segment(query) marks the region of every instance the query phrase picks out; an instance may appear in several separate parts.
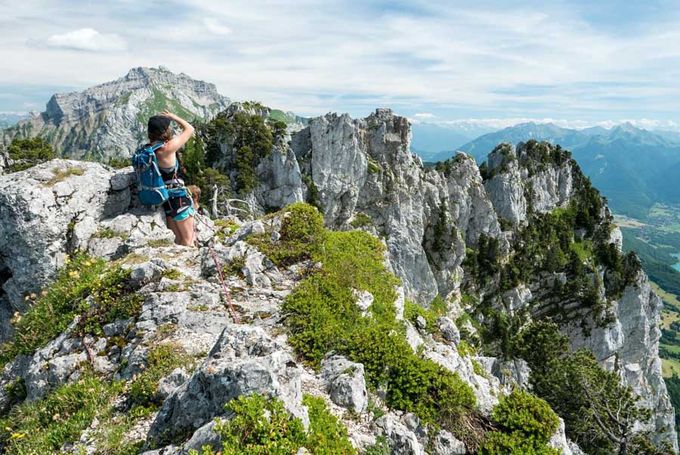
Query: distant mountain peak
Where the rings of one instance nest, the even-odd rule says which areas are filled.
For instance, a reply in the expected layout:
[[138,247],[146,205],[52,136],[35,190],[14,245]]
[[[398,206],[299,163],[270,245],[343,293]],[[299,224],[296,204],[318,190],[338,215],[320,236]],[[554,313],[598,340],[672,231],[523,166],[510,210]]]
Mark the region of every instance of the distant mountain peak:
[[162,66],[157,68],[149,67],[136,67],[129,70],[126,75],[118,79],[91,87],[79,92],[59,93],[52,96],[48,102],[45,111],[19,123],[5,132],[2,142],[7,142],[16,136],[25,137],[43,136],[62,155],[67,157],[106,159],[115,156],[128,156],[140,142],[144,141],[146,136],[145,125],[149,116],[167,109],[190,120],[195,118],[210,119],[229,105],[230,100],[218,93],[214,84],[194,79],[184,73],[176,74]]

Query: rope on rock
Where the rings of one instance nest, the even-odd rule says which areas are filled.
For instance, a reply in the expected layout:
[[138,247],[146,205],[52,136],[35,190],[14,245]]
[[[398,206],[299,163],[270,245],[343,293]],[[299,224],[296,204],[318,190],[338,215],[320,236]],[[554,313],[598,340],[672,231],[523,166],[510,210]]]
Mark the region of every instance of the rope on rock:
[[[236,324],[240,324],[240,318],[233,304],[230,290],[226,283],[223,272],[223,268],[215,251],[212,239],[216,232],[203,220],[201,215],[195,212],[194,217],[197,220],[209,229],[213,233],[210,240],[206,244],[215,266],[218,278],[221,284],[222,292],[232,319]],[[196,225],[194,225],[194,243],[199,244]]]

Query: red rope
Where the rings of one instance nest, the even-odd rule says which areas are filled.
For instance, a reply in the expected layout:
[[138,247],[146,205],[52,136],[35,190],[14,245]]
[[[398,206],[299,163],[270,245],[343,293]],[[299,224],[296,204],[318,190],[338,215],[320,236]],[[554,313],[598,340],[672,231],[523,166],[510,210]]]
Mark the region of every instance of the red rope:
[[[240,324],[240,319],[235,309],[230,292],[223,275],[223,270],[213,246],[212,243],[208,243],[207,246],[215,265],[219,281],[220,281],[222,289],[222,293],[226,301],[228,309],[233,320],[236,324]],[[214,232],[214,230],[204,221],[200,217],[196,212],[195,218],[205,225],[209,229]],[[197,245],[198,243],[198,239],[196,225],[194,228],[194,240]]]

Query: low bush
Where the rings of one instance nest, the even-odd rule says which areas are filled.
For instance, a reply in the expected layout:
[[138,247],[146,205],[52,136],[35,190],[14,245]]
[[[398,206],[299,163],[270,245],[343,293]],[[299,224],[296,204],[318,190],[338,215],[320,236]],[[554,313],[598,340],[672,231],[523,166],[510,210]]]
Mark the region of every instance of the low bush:
[[[531,368],[530,380],[534,393],[543,399],[564,419],[567,436],[576,442],[587,453],[653,453],[635,450],[631,444],[635,435],[634,431],[639,421],[647,421],[650,417],[650,411],[639,406],[639,399],[630,388],[622,384],[618,372],[605,370],[597,361],[591,352],[586,350],[570,351],[567,337],[561,334],[557,325],[549,322],[532,322],[521,331],[515,344],[517,355],[525,359]],[[636,448],[644,447],[644,435],[637,435]],[[616,414],[610,413],[611,409],[616,409]]]
[[42,138],[36,137],[37,138],[23,139],[17,138],[12,140],[8,148],[8,154],[12,162],[8,170],[10,172],[16,172],[21,171],[46,161],[56,158],[56,154],[50,145]]
[[437,328],[436,322],[438,318],[446,314],[447,308],[446,302],[438,295],[430,304],[428,308],[426,308],[411,301],[406,300],[404,307],[404,318],[415,324],[419,316],[423,317],[426,322],[426,328],[430,333],[434,333]]
[[558,417],[544,400],[540,399],[525,391],[516,390],[501,399],[492,411],[492,420],[499,427],[499,431],[494,431],[487,434],[478,453],[487,455],[524,454],[558,455],[559,451],[548,446],[548,442],[558,427],[559,423]]
[[284,266],[309,259],[318,254],[326,234],[322,216],[316,208],[308,204],[302,203],[297,203],[289,206],[281,212],[283,218],[280,231],[280,237],[278,241],[273,242],[269,233],[249,237],[248,241],[256,246],[262,251],[278,266]]
[[0,446],[5,454],[42,454],[59,452],[63,444],[76,441],[102,409],[108,408],[110,401],[123,390],[121,383],[106,381],[86,373],[79,381],[61,386],[53,391],[43,399],[24,403],[14,407],[6,417],[0,420]]
[[165,376],[172,372],[175,368],[182,367],[190,369],[193,365],[193,359],[179,346],[172,344],[160,344],[151,349],[147,354],[146,363],[147,361],[146,369],[135,377],[130,384],[129,391],[129,401],[132,407],[153,408],[161,404],[157,396],[157,390],[159,381]]
[[0,364],[5,364],[20,354],[29,355],[65,330],[77,314],[85,315],[78,328],[85,333],[100,333],[100,326],[119,317],[128,317],[140,309],[140,300],[129,287],[127,283],[130,274],[116,265],[108,265],[101,259],[94,259],[82,254],[76,254],[57,275],[56,280],[38,295],[32,294],[25,296],[31,306],[25,314],[17,318],[14,325],[15,335],[12,340],[0,345]]
[[[229,454],[258,455],[287,455],[297,453],[299,449],[305,447],[311,454],[326,455],[355,455],[356,451],[348,439],[347,429],[327,409],[323,399],[306,395],[302,403],[308,407],[310,424],[306,433],[301,420],[289,414],[280,399],[268,398],[258,394],[254,394],[233,399],[224,407],[234,415],[228,420],[218,422],[214,430],[221,436],[223,447],[220,453]],[[204,447],[201,455],[216,455],[212,448]],[[198,455],[197,451],[191,451],[191,455]]]
[[[405,339],[404,326],[396,320],[395,303],[398,280],[385,269],[383,262],[384,246],[378,239],[362,231],[328,232],[313,236],[318,245],[308,244],[312,260],[322,264],[321,269],[315,270],[289,295],[282,308],[290,334],[289,342],[312,365],[317,367],[328,351],[335,351],[364,364],[369,385],[374,388],[385,387],[387,404],[394,408],[416,413],[427,422],[453,422],[459,414],[473,408],[475,400],[472,389],[455,374],[448,371],[431,361],[414,354]],[[375,297],[366,318],[356,303],[356,291],[368,291]]]

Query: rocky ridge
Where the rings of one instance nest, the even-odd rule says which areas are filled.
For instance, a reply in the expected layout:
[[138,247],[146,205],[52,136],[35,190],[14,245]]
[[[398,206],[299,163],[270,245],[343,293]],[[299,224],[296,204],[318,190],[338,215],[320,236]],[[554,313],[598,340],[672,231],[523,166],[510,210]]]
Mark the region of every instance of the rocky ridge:
[[[167,373],[157,386],[162,405],[157,411],[136,421],[128,431],[126,443],[144,442],[145,447],[161,446],[150,453],[177,454],[216,442],[213,418],[225,415],[222,405],[237,396],[258,392],[282,399],[287,409],[307,423],[306,409],[302,404],[302,392],[320,396],[349,429],[351,441],[359,448],[375,443],[378,435],[385,435],[394,453],[424,453],[429,443],[438,448],[431,452],[439,454],[466,453],[464,444],[445,431],[431,436],[415,415],[382,409],[380,418],[375,409],[367,410],[368,402],[380,403],[380,398],[366,388],[362,366],[337,355],[327,359],[318,373],[298,361],[280,327],[282,302],[305,272],[298,264],[284,269],[277,268],[261,253],[244,241],[265,231],[260,220],[242,224],[214,248],[221,264],[239,264],[226,279],[242,323],[234,324],[220,297],[220,286],[208,247],[196,249],[172,246],[159,213],[127,208],[130,201],[130,171],[111,171],[97,164],[57,160],[0,179],[15,184],[8,192],[14,197],[47,177],[76,167],[84,172],[70,174],[59,183],[73,187],[85,179],[103,194],[101,198],[83,197],[77,192],[67,192],[59,206],[32,207],[27,199],[13,199],[13,205],[42,223],[28,225],[18,218],[11,235],[23,241],[12,247],[18,259],[29,249],[43,254],[42,260],[4,263],[11,276],[22,276],[38,270],[33,281],[6,281],[5,305],[13,305],[8,312],[25,310],[25,300],[15,296],[27,295],[48,283],[75,246],[97,257],[119,262],[124,269],[130,269],[133,291],[144,298],[138,316],[105,324],[100,334],[83,336],[78,330],[78,316],[64,332],[31,355],[20,356],[5,366],[1,381],[0,407],[6,411],[13,404],[9,386],[20,377],[25,386],[26,401],[41,400],[63,385],[81,380],[87,368],[117,380],[132,380],[143,372],[151,352],[159,346],[173,346],[193,358],[194,369],[179,368]],[[460,355],[453,342],[437,341],[429,332],[410,326],[410,342],[442,366],[461,375],[472,386],[481,410],[488,413],[503,393],[507,393],[517,379],[503,366],[503,383],[492,374],[493,359]],[[61,448],[63,452],[97,453],[102,431],[95,420],[74,443]],[[64,193],[59,187],[38,185],[43,200]],[[207,241],[216,229],[207,218],[200,226],[200,236]],[[34,244],[50,232],[57,238],[48,249]],[[562,430],[553,442],[571,454]],[[451,320],[442,320],[451,333],[457,331]],[[475,368],[475,362],[490,366],[488,371]],[[114,208],[107,204],[110,198],[120,202]],[[521,380],[523,365],[518,365],[517,380]],[[57,214],[58,221],[47,224]]]
[[[490,154],[482,174],[472,158],[461,153],[435,170],[424,168],[419,158],[410,152],[410,126],[405,118],[396,116],[389,110],[379,109],[365,119],[353,119],[346,115],[331,114],[310,120],[308,126],[292,134],[287,145],[274,146],[271,156],[259,163],[258,172],[269,177],[253,191],[255,207],[262,211],[281,206],[280,198],[269,196],[268,187],[271,180],[282,181],[276,192],[291,195],[285,202],[296,200],[301,189],[307,200],[319,206],[328,225],[338,229],[361,228],[385,239],[392,268],[402,281],[407,296],[425,305],[439,294],[460,301],[466,276],[463,267],[467,248],[476,248],[481,237],[498,239],[500,253],[509,254],[511,241],[528,221],[528,213],[545,214],[557,209],[565,210],[587,184],[577,165],[561,148],[545,145],[546,149],[501,145]],[[674,415],[662,377],[658,353],[660,300],[649,288],[649,282],[644,272],[639,272],[618,298],[607,296],[602,282],[598,292],[611,308],[612,321],[601,326],[595,312],[568,298],[557,298],[550,305],[571,312],[573,322],[561,325],[575,348],[588,347],[605,366],[621,370],[623,382],[632,387],[655,412],[656,420],[642,427],[676,446],[673,427]],[[555,279],[565,279],[564,273],[553,276],[539,276],[505,293],[500,304],[508,312],[528,307],[538,316],[548,310],[539,304]],[[604,241],[621,252],[621,232],[614,226]],[[608,210],[605,205],[598,217],[598,227],[606,224]],[[286,161],[285,175],[269,163]],[[587,336],[582,330],[584,320],[590,322],[592,329]],[[604,279],[606,270],[600,267],[597,273]]]
[[168,109],[188,119],[210,119],[229,105],[229,99],[219,94],[213,84],[195,80],[184,74],[175,74],[162,67],[156,68],[138,68],[130,69],[127,75],[117,80],[92,87],[84,91],[53,95],[43,113],[35,114],[4,131],[2,140],[6,145],[14,137],[44,137],[59,154],[67,158],[86,158],[104,161],[114,157],[129,157],[136,147],[146,139],[146,121],[149,116]]
[[[378,435],[386,436],[393,453],[465,453],[465,444],[446,431],[433,434],[413,414],[388,411],[381,417],[366,408],[368,401],[381,402],[366,389],[360,364],[345,368],[349,360],[330,356],[318,373],[299,363],[280,327],[282,302],[305,273],[298,264],[279,268],[246,240],[267,231],[262,221],[236,222],[236,230],[225,232],[214,248],[222,263],[236,266],[227,279],[244,324],[233,324],[220,298],[220,284],[208,248],[195,250],[168,245],[169,234],[159,214],[132,207],[130,170],[114,171],[93,163],[54,161],[0,179],[5,191],[0,207],[11,221],[0,230],[3,278],[4,338],[10,337],[9,315],[26,311],[26,295],[36,293],[52,279],[68,253],[79,249],[109,260],[118,259],[131,273],[136,292],[145,298],[139,315],[127,321],[112,321],[99,336],[82,337],[74,324],[46,346],[5,366],[3,384],[24,377],[27,398],[33,401],[82,376],[81,362],[90,360],[95,371],[127,380],[142,372],[154,345],[173,343],[193,358],[196,367],[169,373],[159,384],[162,401],[158,412],[137,421],[129,437],[162,446],[155,453],[181,453],[215,441],[212,418],[223,414],[222,402],[255,391],[281,398],[289,412],[308,422],[301,395],[305,392],[321,396],[349,429],[352,442],[361,449],[375,442]],[[501,256],[511,257],[516,237],[532,213],[548,213],[567,206],[580,186],[577,171],[570,160],[538,161],[529,148],[500,146],[491,156],[483,176],[472,159],[462,154],[437,169],[425,169],[409,149],[410,131],[407,120],[382,109],[362,120],[332,114],[311,120],[309,125],[286,136],[256,168],[259,181],[249,198],[257,213],[305,199],[319,206],[328,226],[343,230],[359,228],[385,239],[388,266],[402,280],[396,312],[401,318],[406,297],[426,306],[437,294],[445,297],[449,308],[432,333],[425,322],[404,322],[412,349],[458,375],[472,387],[481,413],[487,414],[514,385],[525,386],[529,374],[525,363],[459,353],[460,331],[475,329],[460,322],[461,315],[475,310],[464,298],[469,275],[464,260],[482,242],[496,238]],[[609,298],[613,320],[603,325],[594,322],[587,334],[579,324],[566,320],[562,327],[574,347],[588,346],[606,367],[619,370],[623,379],[654,410],[655,420],[639,427],[676,446],[672,410],[661,374],[658,352],[660,304],[642,272],[615,298]],[[539,276],[508,291],[495,303],[510,313],[525,307],[539,318],[541,289],[550,277]],[[96,452],[97,430],[94,422],[69,449]],[[551,442],[565,454],[581,452],[565,438],[563,426]],[[578,320],[599,319],[592,308],[575,305]],[[200,227],[204,240],[213,237],[215,227],[208,221]],[[12,404],[5,386],[0,402],[5,409]],[[357,295],[357,304],[369,306],[372,296]],[[620,247],[615,229],[607,242]],[[93,192],[75,191],[87,182]],[[348,418],[344,408],[359,414],[357,419]],[[121,347],[111,341],[122,335],[125,341]],[[278,235],[276,218],[268,224]],[[568,307],[567,300],[554,303]]]

